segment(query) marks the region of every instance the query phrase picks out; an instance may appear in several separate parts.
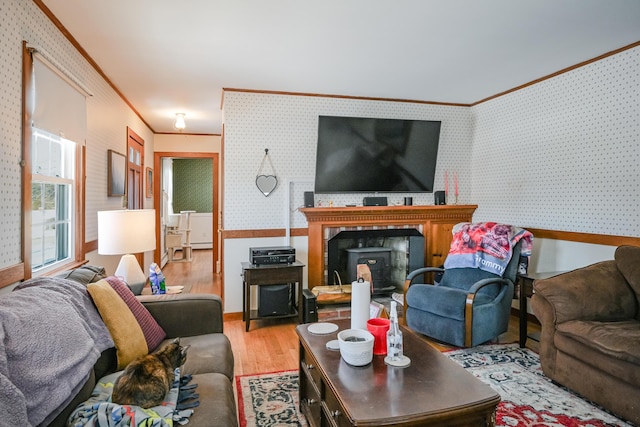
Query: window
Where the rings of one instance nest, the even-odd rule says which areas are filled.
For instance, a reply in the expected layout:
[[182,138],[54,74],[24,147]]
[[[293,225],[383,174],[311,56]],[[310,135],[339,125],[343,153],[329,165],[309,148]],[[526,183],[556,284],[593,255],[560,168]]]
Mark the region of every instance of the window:
[[86,97],[92,96],[89,90],[54,58],[34,46],[29,46],[23,40],[23,70],[25,87],[23,93],[23,114],[25,126],[23,144],[24,159],[23,180],[23,259],[23,279],[52,273],[58,270],[73,268],[83,262],[85,257],[84,209],[84,169],[86,129]]
[[33,273],[40,273],[54,268],[61,264],[71,261],[74,257],[74,206],[76,202],[74,197],[76,161],[75,157],[76,143],[39,129],[33,129],[32,146],[32,206],[31,213],[32,219],[31,264]]

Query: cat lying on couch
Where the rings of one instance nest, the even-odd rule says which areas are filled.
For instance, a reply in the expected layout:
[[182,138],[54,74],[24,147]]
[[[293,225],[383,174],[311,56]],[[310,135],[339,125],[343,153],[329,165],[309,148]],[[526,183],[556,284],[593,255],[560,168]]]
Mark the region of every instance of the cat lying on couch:
[[180,368],[185,363],[187,347],[182,347],[178,337],[170,343],[150,354],[141,356],[130,363],[116,381],[114,385],[111,401],[121,405],[132,405],[147,409],[161,404],[169,392],[175,379],[175,370]]
[[[5,342],[28,343],[36,347],[53,349],[48,358],[39,358],[36,363],[29,359],[30,375],[14,375],[11,370],[0,369],[0,401],[13,403],[3,414],[3,420],[10,425],[41,425],[64,426],[72,412],[90,397],[100,378],[123,369],[138,356],[131,348],[147,353],[156,349],[147,345],[139,319],[133,315],[134,310],[146,322],[154,322],[162,333],[157,346],[164,346],[179,336],[181,345],[189,347],[189,355],[182,369],[182,375],[191,375],[198,391],[200,404],[189,419],[189,426],[237,426],[237,412],[233,389],[234,368],[233,355],[228,338],[223,333],[223,312],[221,299],[215,295],[182,294],[155,296],[134,296],[122,282],[113,287],[124,293],[130,304],[138,303],[134,309],[127,308],[129,316],[99,310],[98,322],[86,322],[80,318],[92,310],[98,313],[88,292],[92,287],[65,278],[42,278],[25,281],[12,292],[0,295],[0,329],[5,335]],[[36,387],[24,383],[28,380],[38,383],[38,372],[54,373],[44,382],[55,384],[57,392],[49,394],[47,399],[33,400]],[[105,319],[120,319],[125,317],[132,319],[135,324],[124,324],[108,330],[107,336],[100,335],[98,348],[91,336],[96,334],[92,329],[112,326]],[[71,291],[89,299],[89,304],[73,303],[66,294]],[[0,341],[0,360],[8,360],[7,355],[13,351]],[[83,325],[87,332],[72,334],[68,332],[72,323]],[[127,337],[137,335],[143,344],[127,345]],[[10,319],[2,315],[17,306],[22,307],[19,313],[12,313]],[[27,331],[17,331],[15,325],[22,323],[31,326]],[[98,288],[103,292],[110,284],[100,279]],[[50,322],[39,321],[47,316],[47,310],[53,313]],[[60,295],[58,304],[51,304],[52,295]],[[56,350],[61,348],[70,354],[63,356]],[[65,319],[57,321],[58,313],[64,313]],[[122,304],[102,304],[109,307],[118,305],[122,311]],[[74,360],[81,360],[84,364],[73,365]],[[108,278],[113,284],[120,281],[115,278]],[[10,340],[14,333],[22,335]],[[125,339],[117,334],[123,330]]]
[[189,384],[191,375],[181,376],[180,371],[185,361],[187,348],[181,346],[178,338],[153,352],[134,359],[124,370],[105,376],[99,380],[89,399],[76,407],[68,421],[68,426],[79,427],[111,427],[151,425],[161,427],[187,424],[194,412],[193,408],[199,406],[199,396],[195,391],[197,384]]

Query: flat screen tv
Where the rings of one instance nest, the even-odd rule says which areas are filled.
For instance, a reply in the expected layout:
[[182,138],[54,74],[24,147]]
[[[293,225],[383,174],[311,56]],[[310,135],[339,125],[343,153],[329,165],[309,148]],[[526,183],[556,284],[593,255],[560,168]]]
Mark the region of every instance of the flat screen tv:
[[315,193],[384,192],[433,192],[433,187],[441,125],[441,121],[436,121],[319,116],[315,182]]

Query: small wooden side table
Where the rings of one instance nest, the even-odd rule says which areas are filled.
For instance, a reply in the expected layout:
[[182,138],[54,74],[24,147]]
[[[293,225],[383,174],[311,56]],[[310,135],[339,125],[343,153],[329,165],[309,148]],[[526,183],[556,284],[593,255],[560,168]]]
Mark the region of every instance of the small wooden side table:
[[524,349],[528,336],[527,328],[528,314],[528,305],[527,298],[533,296],[533,284],[535,280],[549,278],[563,273],[563,271],[557,271],[553,272],[545,272],[535,273],[517,274],[517,280],[519,287],[519,346]]
[[[273,318],[298,317],[298,322],[303,324],[302,301],[303,271],[304,264],[300,262],[296,261],[290,264],[278,264],[256,265],[246,262],[241,263],[242,268],[243,286],[243,321],[245,321],[246,330],[248,333],[250,326],[251,319]],[[292,313],[283,315],[260,316],[257,310],[251,310],[251,286],[275,285],[278,284],[289,284],[296,287],[292,303]]]

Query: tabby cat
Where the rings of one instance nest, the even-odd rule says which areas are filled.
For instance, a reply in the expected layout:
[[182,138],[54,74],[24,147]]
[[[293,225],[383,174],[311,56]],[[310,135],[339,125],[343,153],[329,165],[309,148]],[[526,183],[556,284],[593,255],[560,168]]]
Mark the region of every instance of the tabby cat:
[[129,364],[115,382],[112,395],[112,402],[124,405],[133,405],[145,408],[161,405],[175,380],[175,368],[182,366],[186,359],[186,352],[188,348],[180,346],[179,337],[172,342],[150,354],[137,358]]

